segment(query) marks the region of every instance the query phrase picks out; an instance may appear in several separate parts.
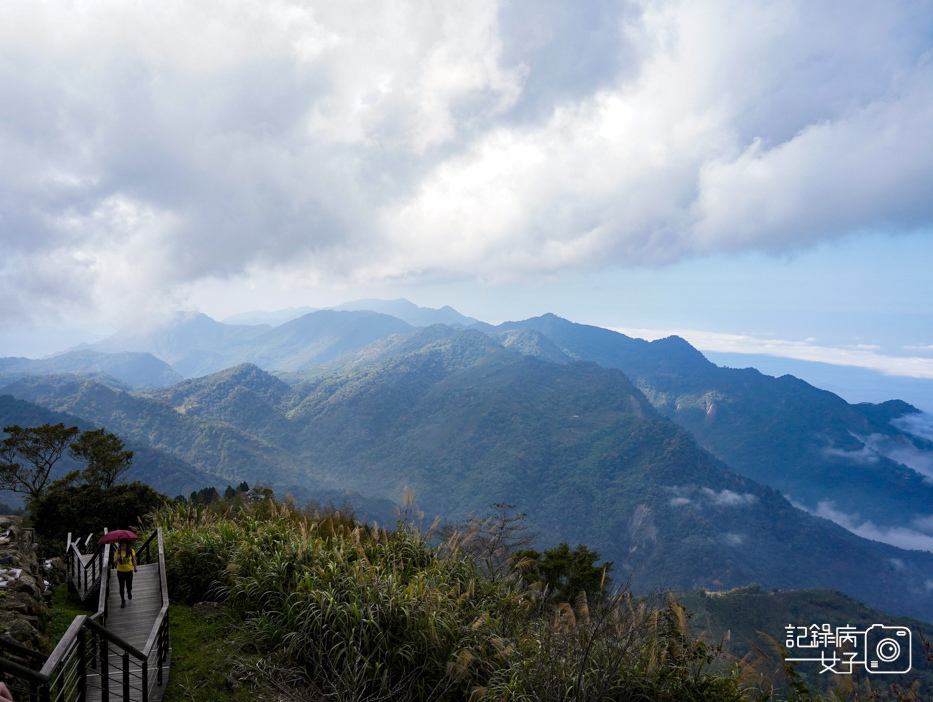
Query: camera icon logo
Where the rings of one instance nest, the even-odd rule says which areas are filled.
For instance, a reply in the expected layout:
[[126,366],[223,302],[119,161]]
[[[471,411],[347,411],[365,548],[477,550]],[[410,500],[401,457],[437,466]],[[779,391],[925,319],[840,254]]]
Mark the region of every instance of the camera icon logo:
[[912,635],[910,629],[902,626],[888,626],[875,624],[865,629],[865,665],[869,672],[884,674],[900,674],[910,672],[912,665]]

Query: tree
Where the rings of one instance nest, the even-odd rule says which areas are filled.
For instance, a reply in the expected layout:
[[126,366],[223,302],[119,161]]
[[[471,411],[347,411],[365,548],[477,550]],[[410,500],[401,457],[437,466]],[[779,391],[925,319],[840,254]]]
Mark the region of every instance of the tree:
[[120,477],[128,471],[132,464],[133,452],[124,450],[126,445],[116,435],[106,432],[105,427],[100,429],[84,431],[77,440],[72,443],[69,452],[74,459],[87,461],[87,467],[82,471],[81,476],[87,484],[100,486],[105,489],[114,486]]
[[543,554],[533,549],[521,550],[514,555],[513,564],[523,572],[523,579],[530,584],[539,583],[551,600],[573,603],[580,592],[586,592],[591,601],[598,599],[609,590],[612,581],[608,574],[612,567],[612,561],[597,566],[600,554],[584,545],[579,545],[572,551],[567,543],[561,543],[556,547],[545,550]]
[[33,519],[41,547],[46,554],[53,554],[60,550],[68,532],[78,535],[95,534],[99,536],[105,527],[110,529],[123,528],[135,529],[145,515],[162,505],[168,498],[147,485],[137,482],[119,484],[106,489],[94,484],[76,485],[65,485],[55,482],[33,506]]
[[51,470],[80,431],[77,427],[66,428],[63,423],[52,425],[47,423],[39,427],[29,427],[25,428],[15,425],[5,427],[4,432],[8,435],[0,444],[0,488],[26,494],[31,503],[40,499],[48,482]]
[[468,555],[491,575],[497,577],[505,575],[510,569],[514,555],[532,544],[536,536],[525,523],[526,513],[515,513],[515,506],[507,503],[493,503],[490,514],[443,525],[439,531],[439,537]]
[[209,505],[216,501],[220,500],[220,496],[216,488],[217,487],[206,487],[198,491],[193,491],[190,496],[189,501],[192,504],[200,504]]

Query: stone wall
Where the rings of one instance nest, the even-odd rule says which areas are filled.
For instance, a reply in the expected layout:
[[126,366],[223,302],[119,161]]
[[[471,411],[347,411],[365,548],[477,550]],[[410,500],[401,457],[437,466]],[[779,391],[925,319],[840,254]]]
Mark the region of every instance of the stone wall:
[[0,518],[0,636],[14,641],[37,651],[47,652],[49,642],[43,632],[44,625],[50,615],[49,604],[51,593],[50,581],[64,579],[64,563],[59,559],[47,566],[40,565],[37,559],[33,531],[22,527],[22,518],[4,514]]

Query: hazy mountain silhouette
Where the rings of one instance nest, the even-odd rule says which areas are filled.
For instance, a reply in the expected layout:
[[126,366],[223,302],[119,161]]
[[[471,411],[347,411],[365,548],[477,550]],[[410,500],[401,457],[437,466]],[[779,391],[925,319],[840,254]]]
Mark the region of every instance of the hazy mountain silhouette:
[[141,388],[169,386],[183,379],[170,365],[150,354],[137,352],[105,353],[85,349],[64,353],[47,359],[9,358],[0,358],[0,385],[12,382],[26,376],[61,373],[103,374],[117,379],[133,387]]

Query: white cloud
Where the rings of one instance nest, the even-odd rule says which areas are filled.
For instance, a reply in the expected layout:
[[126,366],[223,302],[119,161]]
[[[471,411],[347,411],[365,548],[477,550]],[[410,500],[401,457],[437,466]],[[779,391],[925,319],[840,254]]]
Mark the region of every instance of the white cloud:
[[933,414],[922,412],[917,413],[912,413],[895,419],[891,422],[896,427],[917,437],[929,441],[933,441]]
[[704,505],[711,505],[721,507],[749,506],[756,503],[759,498],[751,493],[740,493],[727,489],[717,491],[707,487],[679,486],[665,488],[676,495],[668,502],[672,506],[684,506],[689,504]]
[[[933,481],[933,451],[918,448],[909,438],[903,435],[897,436],[887,436],[879,434],[870,434],[872,435],[856,437],[861,441],[872,451],[884,456],[913,470],[923,476],[928,481]],[[896,419],[892,424],[901,425]]]
[[914,527],[920,531],[928,534],[933,535],[933,515],[921,518],[919,517],[912,521]]
[[868,520],[862,521],[858,514],[849,515],[836,509],[832,501],[819,502],[815,512],[795,503],[796,506],[820,517],[828,519],[859,536],[909,550],[923,550],[933,552],[933,535],[904,527],[879,526]]
[[719,492],[704,487],[699,491],[713,504],[719,506],[746,506],[754,504],[758,499],[755,495],[748,493],[739,493],[726,489]]
[[[663,263],[714,252],[753,249],[784,251],[859,230],[916,231],[933,223],[933,72],[925,30],[933,15],[929,4],[857,0],[843,12],[822,3],[659,0],[618,3],[468,3],[264,0],[141,3],[8,0],[0,5],[0,93],[0,160],[11,167],[0,173],[0,241],[7,257],[0,284],[4,315],[28,314],[70,303],[104,306],[113,300],[177,294],[193,282],[232,277],[277,276],[332,284],[454,276],[502,280],[621,264]],[[902,359],[905,369],[931,378],[930,359]],[[848,350],[858,364],[879,362],[868,348]]]
[[664,330],[637,328],[616,328],[614,330],[627,335],[652,340],[674,335],[680,336],[702,351],[745,354],[760,354],[800,360],[871,369],[890,375],[933,379],[933,358],[891,356],[876,352],[875,348],[845,347],[832,347],[815,344],[813,339],[794,341],[763,337],[746,334],[731,334],[683,329],[672,329]]
[[872,465],[878,463],[880,459],[877,453],[866,445],[860,449],[851,451],[832,447],[827,447],[822,449],[822,453],[826,456],[832,458],[836,458],[862,465]]
[[731,546],[738,546],[745,542],[745,534],[723,533],[721,536],[722,540],[727,544]]

